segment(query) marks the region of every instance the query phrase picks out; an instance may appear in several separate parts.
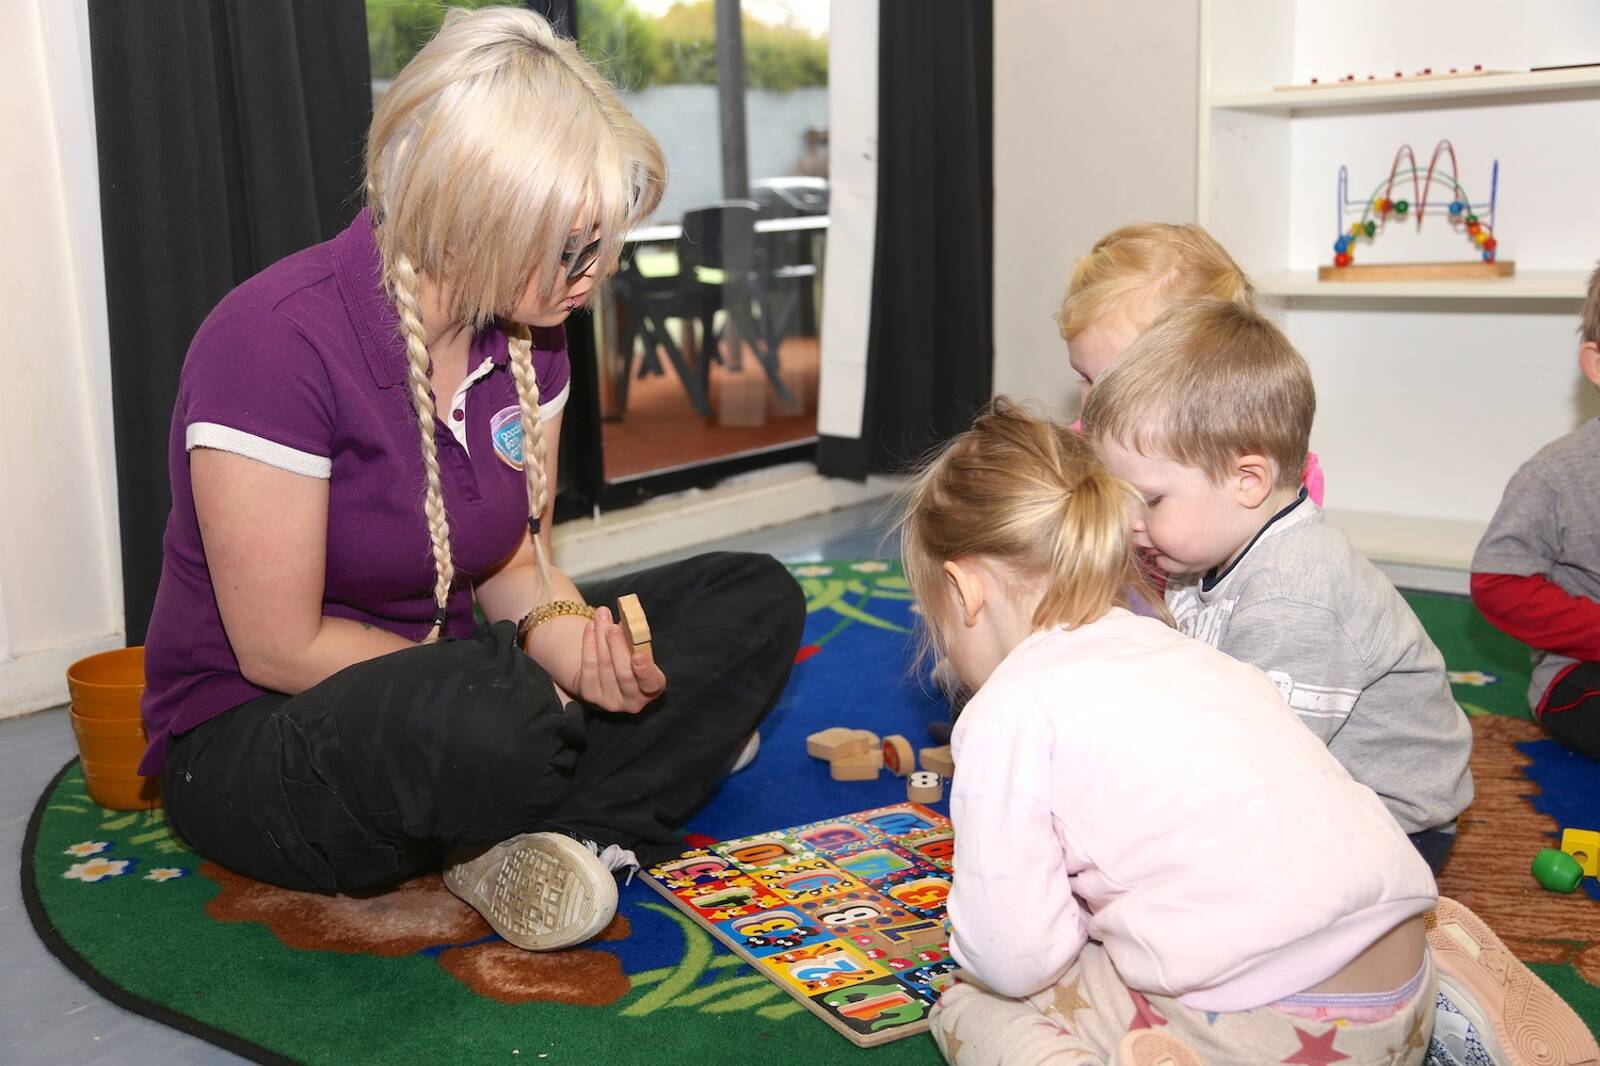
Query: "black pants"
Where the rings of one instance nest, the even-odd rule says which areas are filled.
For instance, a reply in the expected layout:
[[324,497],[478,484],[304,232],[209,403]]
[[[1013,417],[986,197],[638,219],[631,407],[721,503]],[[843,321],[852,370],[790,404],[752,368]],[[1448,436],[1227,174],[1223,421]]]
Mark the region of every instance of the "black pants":
[[803,594],[784,568],[766,555],[711,554],[583,588],[588,603],[613,605],[624,592],[638,593],[651,624],[654,654],[669,681],[666,693],[636,716],[562,705],[547,674],[516,647],[513,623],[500,622],[467,639],[415,647],[351,666],[297,696],[267,695],[242,705],[173,739],[161,778],[169,822],[200,854],[238,873],[284,886],[332,892],[381,888],[439,864],[450,850],[488,844],[522,832],[559,828],[635,850],[646,863],[679,851],[681,822],[709,796],[750,734],[773,707],[788,678],[806,617]]
[[1551,738],[1576,751],[1600,760],[1600,662],[1580,662],[1565,671],[1546,693],[1538,716],[1540,725]]

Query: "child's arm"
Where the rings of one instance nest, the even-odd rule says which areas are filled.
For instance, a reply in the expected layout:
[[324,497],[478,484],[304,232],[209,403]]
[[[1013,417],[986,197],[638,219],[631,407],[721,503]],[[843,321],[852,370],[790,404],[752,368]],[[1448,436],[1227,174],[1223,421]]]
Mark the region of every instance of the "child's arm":
[[1373,671],[1331,608],[1281,597],[1242,602],[1232,612],[1220,650],[1263,671],[1278,687],[1284,699],[1301,720],[1323,743],[1330,743],[1345,724],[1372,677]]
[[1545,576],[1474,572],[1471,577],[1471,594],[1474,604],[1491,624],[1530,646],[1575,659],[1590,661],[1600,660],[1600,603],[1569,593]]
[[953,953],[964,971],[999,995],[1018,997],[1035,993],[1059,980],[1087,940],[1087,918],[1072,893],[1065,857],[1057,837],[1050,799],[1052,737],[1045,724],[1014,688],[1002,694],[992,682],[969,704],[958,723],[955,744],[960,769],[952,789],[951,810],[956,833],[956,871],[949,903]]
[[1472,600],[1490,623],[1531,646],[1581,660],[1600,660],[1600,603],[1568,593],[1548,578],[1561,554],[1560,496],[1532,466],[1524,466],[1513,477],[1473,557],[1471,586]]

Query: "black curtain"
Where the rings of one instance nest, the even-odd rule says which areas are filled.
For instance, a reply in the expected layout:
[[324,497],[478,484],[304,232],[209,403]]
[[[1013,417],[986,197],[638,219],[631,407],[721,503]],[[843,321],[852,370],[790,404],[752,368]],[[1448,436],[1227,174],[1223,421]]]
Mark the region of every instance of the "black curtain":
[[896,472],[934,445],[963,430],[991,396],[993,360],[992,0],[880,0],[877,219],[862,436],[858,439],[823,437],[818,450],[818,467],[824,474],[860,478],[870,471]]
[[372,107],[364,0],[88,0],[106,274],[126,622],[129,644],[142,644],[160,572],[162,535],[170,503],[166,450],[179,370],[192,335],[211,308],[234,286],[283,256],[337,234],[359,209],[362,146]]

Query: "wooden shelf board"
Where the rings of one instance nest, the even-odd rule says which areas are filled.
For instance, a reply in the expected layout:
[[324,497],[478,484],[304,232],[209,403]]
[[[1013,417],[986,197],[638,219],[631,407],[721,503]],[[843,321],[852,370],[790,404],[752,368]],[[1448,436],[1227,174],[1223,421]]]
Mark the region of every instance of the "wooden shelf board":
[[1362,82],[1263,92],[1214,94],[1209,98],[1210,109],[1281,113],[1403,105],[1426,106],[1455,99],[1482,97],[1486,103],[1498,98],[1510,101],[1524,94],[1566,91],[1593,91],[1600,95],[1600,66],[1563,70],[1407,79],[1368,83]]
[[1258,275],[1254,280],[1259,292],[1267,296],[1312,297],[1323,299],[1414,299],[1581,300],[1585,297],[1588,271],[1522,271],[1510,277],[1453,280],[1411,281],[1319,281],[1314,271],[1289,271]]

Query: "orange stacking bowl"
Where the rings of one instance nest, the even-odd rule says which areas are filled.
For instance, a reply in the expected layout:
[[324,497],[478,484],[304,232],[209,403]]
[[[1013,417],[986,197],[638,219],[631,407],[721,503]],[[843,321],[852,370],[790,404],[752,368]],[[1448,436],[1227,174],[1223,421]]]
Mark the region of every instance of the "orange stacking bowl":
[[72,703],[70,718],[79,749],[84,777],[90,797],[103,807],[126,810],[150,808],[159,805],[158,779],[141,777],[136,772],[146,744],[139,706],[144,688],[143,647],[131,647],[98,654],[73,663],[66,672]]

